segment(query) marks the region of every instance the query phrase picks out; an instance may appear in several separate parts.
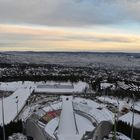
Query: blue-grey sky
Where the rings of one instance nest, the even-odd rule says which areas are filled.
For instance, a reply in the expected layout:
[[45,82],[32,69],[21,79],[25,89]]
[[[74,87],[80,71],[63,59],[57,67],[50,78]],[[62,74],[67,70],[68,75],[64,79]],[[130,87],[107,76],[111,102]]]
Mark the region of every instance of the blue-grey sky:
[[57,51],[119,51],[140,52],[139,42],[140,34],[140,0],[0,0],[0,50],[24,50]]

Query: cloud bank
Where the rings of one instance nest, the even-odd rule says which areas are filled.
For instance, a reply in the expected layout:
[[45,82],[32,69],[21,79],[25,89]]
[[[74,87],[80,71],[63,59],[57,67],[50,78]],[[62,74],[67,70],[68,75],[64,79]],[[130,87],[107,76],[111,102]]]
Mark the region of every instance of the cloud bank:
[[51,27],[43,28],[38,28],[40,27],[35,28],[31,26],[22,26],[4,25],[0,24],[0,51],[7,51],[5,50],[12,51],[63,51],[113,51],[136,52],[140,51],[140,46],[139,48],[140,40],[140,36],[134,35],[123,34],[105,33],[99,33],[86,31],[82,32],[80,29],[76,31],[68,28],[49,28]]
[[140,1],[138,0],[0,0],[0,23],[6,23],[27,24],[37,24],[41,25],[58,26],[89,26],[96,25],[115,24],[129,22],[140,22]]
[[140,0],[0,0],[0,50],[21,50],[58,51],[109,51],[140,52],[140,26]]

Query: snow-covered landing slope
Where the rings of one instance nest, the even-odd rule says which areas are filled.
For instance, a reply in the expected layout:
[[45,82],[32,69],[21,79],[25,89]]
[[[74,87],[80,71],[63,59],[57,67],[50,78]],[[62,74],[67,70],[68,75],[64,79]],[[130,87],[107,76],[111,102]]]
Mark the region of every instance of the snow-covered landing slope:
[[[31,87],[22,87],[18,89],[13,93],[13,94],[8,97],[4,99],[4,118],[5,124],[9,123],[11,121],[16,117],[17,113],[17,106],[16,101],[17,101],[16,97],[18,96],[18,111],[20,111],[23,107],[25,105],[26,101],[30,95],[32,90],[34,90],[29,88]],[[2,102],[0,99],[0,125],[2,125]]]

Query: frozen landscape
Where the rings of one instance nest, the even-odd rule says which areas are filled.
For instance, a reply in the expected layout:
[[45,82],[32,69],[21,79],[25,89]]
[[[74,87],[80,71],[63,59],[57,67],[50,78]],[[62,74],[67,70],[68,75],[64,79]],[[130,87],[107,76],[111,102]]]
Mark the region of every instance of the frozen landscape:
[[0,140],[140,140],[140,0],[0,0]]
[[[0,82],[0,90],[5,91],[12,91],[13,93],[7,97],[3,98],[4,108],[4,121],[6,125],[11,121],[18,120],[16,119],[21,119],[23,122],[28,123],[26,127],[32,122],[29,121],[35,121],[40,129],[42,129],[46,136],[55,140],[57,134],[60,140],[72,139],[79,140],[85,135],[87,131],[91,132],[91,133],[95,131],[97,126],[104,121],[108,121],[114,124],[114,117],[116,113],[118,119],[131,125],[132,121],[133,112],[131,110],[133,103],[133,101],[127,102],[127,98],[123,100],[115,97],[99,96],[93,98],[92,100],[81,97],[76,97],[78,92],[78,96],[82,96],[83,92],[85,88],[90,88],[88,84],[80,81],[80,82],[72,84],[69,82],[59,82],[61,83],[51,81],[49,82],[36,82],[26,81],[24,82],[21,81],[17,82]],[[136,128],[140,128],[140,114],[134,112],[134,124],[133,124]],[[129,138],[123,135],[118,133],[118,137],[122,140],[129,140]],[[135,109],[139,111],[140,110],[139,101],[135,102]],[[63,94],[68,92],[73,96],[63,96]],[[103,84],[102,87],[103,88],[110,86],[109,84]],[[126,108],[129,110],[127,112],[123,112],[124,108]],[[0,116],[0,123],[2,126],[2,116]],[[72,123],[70,121],[73,117],[73,126],[70,126]],[[55,93],[59,92],[60,96],[57,97]],[[28,136],[30,132],[27,127],[28,134]],[[66,104],[68,99],[70,103]],[[33,136],[34,132],[29,135]],[[52,97],[54,93],[56,97]],[[110,107],[115,108],[110,110]],[[17,106],[19,111],[17,113]],[[18,100],[18,107],[17,105],[17,99]],[[73,112],[74,110],[74,114],[70,114]],[[75,127],[75,132],[73,128],[73,127]]]
[[[24,54],[16,52],[1,53],[2,60],[5,63],[0,63],[0,122],[2,133],[3,131],[3,122],[7,133],[9,133],[8,126],[17,125],[22,129],[12,129],[8,137],[17,133],[18,137],[29,137],[35,140],[47,140],[45,139],[54,140],[95,140],[96,137],[99,140],[111,140],[112,138],[116,138],[116,140],[130,140],[132,136],[137,140],[138,140],[140,128],[140,92],[139,57],[135,54],[121,54],[81,53],[76,54],[74,53],[38,53],[28,52],[28,57],[19,57]],[[59,56],[60,58],[54,64],[54,59]],[[35,64],[34,57],[39,57]],[[22,64],[18,62],[22,60]]]
[[[19,82],[14,82],[0,83],[0,90],[7,91],[11,91],[14,93],[10,95],[10,96],[3,99],[4,109],[4,119],[6,124],[9,123],[14,120],[17,115],[17,103],[16,103],[18,100],[18,111],[20,112],[22,108],[23,108],[26,103],[27,100],[31,94],[33,90],[36,92],[42,92],[46,91],[46,94],[51,92],[52,93],[61,92],[59,93],[64,93],[69,92],[67,93],[79,92],[79,93],[83,91],[83,90],[87,85],[86,83],[82,82],[76,83],[78,84],[73,84],[73,86],[69,83],[59,83],[51,82],[45,83],[46,87],[42,88],[43,82],[33,83],[35,82],[26,81],[25,83]],[[0,114],[0,123],[2,126],[2,117]],[[62,87],[57,88],[56,86],[58,83],[58,86],[62,85],[63,87],[61,88]],[[72,88],[67,88],[68,85],[72,86]],[[2,108],[0,108],[0,112],[2,112]],[[50,88],[51,85],[53,85],[53,88]],[[0,104],[2,104],[2,102],[0,99]],[[66,88],[63,88],[65,87],[66,86]],[[47,87],[48,85],[48,89]]]

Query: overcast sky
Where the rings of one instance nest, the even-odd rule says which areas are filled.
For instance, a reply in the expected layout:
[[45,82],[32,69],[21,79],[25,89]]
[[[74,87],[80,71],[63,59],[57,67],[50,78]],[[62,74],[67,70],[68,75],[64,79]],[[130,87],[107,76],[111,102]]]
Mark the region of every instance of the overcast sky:
[[10,51],[15,50],[20,51],[24,50],[37,51],[111,51],[134,52],[140,52],[140,1],[138,0],[0,0],[0,51]]

